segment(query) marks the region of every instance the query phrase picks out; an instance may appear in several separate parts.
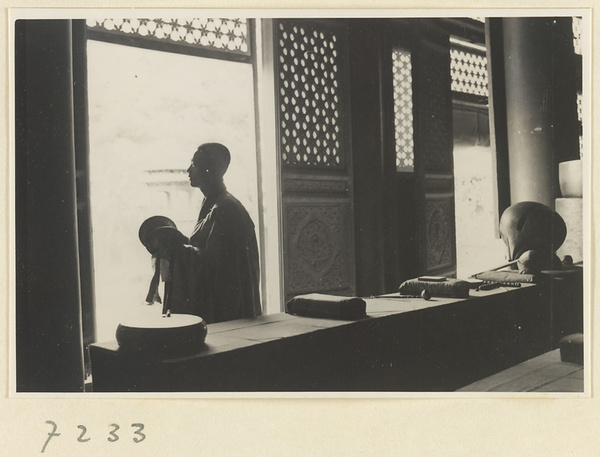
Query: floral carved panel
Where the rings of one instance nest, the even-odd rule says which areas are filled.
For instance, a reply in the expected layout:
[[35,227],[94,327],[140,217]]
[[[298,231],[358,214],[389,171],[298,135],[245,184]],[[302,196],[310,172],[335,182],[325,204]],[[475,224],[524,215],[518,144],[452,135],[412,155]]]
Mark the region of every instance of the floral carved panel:
[[454,241],[454,229],[453,206],[452,197],[441,199],[430,199],[426,201],[426,209],[425,213],[426,219],[425,231],[426,243],[426,261],[427,271],[429,271],[450,266],[454,263],[454,249],[453,245]]
[[352,288],[351,267],[351,255],[352,251],[347,234],[347,228],[351,223],[348,205],[325,206],[291,205],[286,208],[286,230],[288,234],[284,253],[288,290],[289,294],[346,290]]

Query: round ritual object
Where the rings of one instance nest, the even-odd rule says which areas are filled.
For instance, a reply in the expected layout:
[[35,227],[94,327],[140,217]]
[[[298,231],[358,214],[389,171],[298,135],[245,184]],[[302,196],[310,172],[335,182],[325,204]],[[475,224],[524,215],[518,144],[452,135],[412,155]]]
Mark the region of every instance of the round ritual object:
[[509,260],[516,260],[527,251],[534,250],[552,254],[562,245],[566,237],[567,231],[565,220],[555,211],[539,202],[523,201],[512,205],[505,210],[501,216],[499,225],[501,237],[504,241],[509,251]]
[[203,346],[207,333],[207,325],[201,317],[187,314],[169,314],[165,315],[144,315],[131,318],[120,323],[116,331],[116,338],[121,350],[141,355],[147,357],[182,357],[198,352]]

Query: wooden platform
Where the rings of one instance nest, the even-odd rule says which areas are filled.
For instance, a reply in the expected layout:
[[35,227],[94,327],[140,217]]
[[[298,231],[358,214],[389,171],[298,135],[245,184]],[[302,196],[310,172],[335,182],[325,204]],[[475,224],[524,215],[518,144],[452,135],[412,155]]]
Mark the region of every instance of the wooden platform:
[[276,314],[249,319],[210,324],[205,345],[196,353],[184,357],[163,359],[147,354],[132,354],[121,351],[115,341],[90,346],[94,392],[177,392],[354,391],[453,392],[464,386],[551,350],[552,302],[548,298],[550,288],[539,285],[524,285],[518,288],[500,288],[488,291],[473,291],[468,299],[444,298],[436,297],[430,300],[387,297],[366,299],[367,317],[356,321],[347,321]]
[[560,350],[556,349],[481,380],[459,389],[458,392],[584,392],[584,369],[583,365],[566,362],[562,362],[560,356]]

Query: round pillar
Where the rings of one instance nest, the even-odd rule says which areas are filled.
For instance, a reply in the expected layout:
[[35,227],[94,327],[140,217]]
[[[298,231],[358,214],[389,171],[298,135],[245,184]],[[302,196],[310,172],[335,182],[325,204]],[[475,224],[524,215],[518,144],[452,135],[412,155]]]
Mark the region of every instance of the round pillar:
[[564,72],[572,68],[572,35],[565,35],[566,26],[570,27],[570,18],[505,18],[503,22],[505,75],[511,202],[536,201],[553,208],[555,200],[560,194],[558,179],[558,162],[564,153],[561,149],[569,148],[577,134],[572,127],[572,117],[576,120],[575,91],[572,78],[565,78]]

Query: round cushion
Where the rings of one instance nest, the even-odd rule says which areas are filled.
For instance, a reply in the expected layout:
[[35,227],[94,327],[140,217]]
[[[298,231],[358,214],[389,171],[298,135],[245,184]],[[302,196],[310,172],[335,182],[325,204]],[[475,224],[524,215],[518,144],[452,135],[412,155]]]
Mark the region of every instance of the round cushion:
[[139,316],[123,322],[118,325],[116,332],[116,338],[121,350],[140,354],[149,357],[179,357],[196,353],[203,347],[207,332],[207,325],[201,317],[187,314],[172,314],[168,316],[166,315]]

